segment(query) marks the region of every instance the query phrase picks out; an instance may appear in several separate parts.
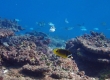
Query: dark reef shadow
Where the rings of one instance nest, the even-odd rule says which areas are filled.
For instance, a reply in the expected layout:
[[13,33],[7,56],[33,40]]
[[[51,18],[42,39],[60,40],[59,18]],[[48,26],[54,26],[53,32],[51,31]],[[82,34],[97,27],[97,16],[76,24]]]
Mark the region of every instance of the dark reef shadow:
[[18,69],[22,67],[24,65],[28,63],[23,62],[18,62],[13,60],[9,60],[3,59],[2,66],[9,67],[14,69]]
[[74,55],[73,57],[73,61],[74,59],[76,63],[78,68],[79,68],[79,71],[85,71],[85,74],[90,77],[98,77],[100,72],[102,71],[100,70],[106,69],[109,65],[110,67],[110,64],[99,63],[97,62],[93,62],[82,59],[81,60],[78,56]]
[[18,73],[25,75],[23,76],[27,76],[35,79],[35,78],[38,79],[43,79],[45,75],[44,75],[40,72],[35,72],[27,70],[22,70]]

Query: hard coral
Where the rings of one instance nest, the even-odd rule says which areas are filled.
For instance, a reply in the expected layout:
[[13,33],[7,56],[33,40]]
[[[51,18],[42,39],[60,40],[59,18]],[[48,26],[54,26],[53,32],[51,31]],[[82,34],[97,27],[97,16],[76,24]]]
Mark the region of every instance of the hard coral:
[[[39,65],[33,65],[33,66],[28,64],[24,65],[22,69],[22,73],[23,73],[30,76],[42,77],[42,79],[48,78],[49,80],[49,78],[58,79],[63,79],[61,80],[65,79],[72,80],[70,79],[74,80],[72,79],[78,80],[82,79],[83,80],[83,79],[88,80],[92,80],[92,79],[88,77],[83,73],[85,72],[79,72],[77,66],[75,62],[69,59],[66,60],[61,58],[55,61],[54,62],[49,60],[48,58],[46,63],[45,61],[45,64],[44,63]],[[42,60],[46,61],[44,59]],[[40,60],[41,62],[43,61],[41,60]],[[48,63],[50,64],[47,64]]]
[[33,65],[33,66],[28,64],[26,65],[24,65],[22,69],[24,71],[21,71],[25,73],[28,72],[27,74],[30,75],[34,75],[38,77],[43,77],[49,74],[51,70],[49,67],[45,66],[37,66]]
[[77,56],[81,57],[81,58],[93,61],[106,63],[110,63],[110,58],[109,60],[110,56],[110,40],[105,37],[104,34],[91,31],[91,35],[85,34],[82,36],[80,36],[75,39],[69,40],[66,45],[66,49],[70,50],[73,54],[77,54]]
[[16,31],[25,30],[19,25],[18,25],[16,20],[15,19],[13,20],[4,19],[0,18],[0,28],[1,28],[9,29],[15,32]]
[[[86,79],[91,80],[83,73],[85,72],[79,72],[79,70],[75,61],[67,58],[68,59],[64,59],[60,57],[55,56],[52,51],[53,50],[49,48],[50,41],[51,39],[45,34],[41,32],[34,32],[31,34],[27,34],[20,36],[22,35],[17,36],[13,35],[13,31],[16,31],[21,30],[20,27],[15,20],[13,21],[5,19],[5,20],[0,19],[0,25],[2,29],[0,37],[1,37],[2,44],[0,44],[0,58],[1,56],[0,62],[4,64],[2,65],[11,65],[11,67],[16,66],[21,68],[17,69],[15,68],[14,72],[11,68],[7,73],[7,77],[5,74],[3,78],[5,80],[12,80],[10,79],[17,80],[23,80],[24,78],[28,80],[36,80],[36,76],[38,80],[59,79],[65,80],[69,79],[84,80],[82,79],[88,80]],[[72,49],[75,44],[73,45],[71,45],[71,47],[68,46],[69,49]],[[57,46],[59,47],[63,44],[58,43]],[[28,76],[31,78],[26,78],[26,76]],[[74,40],[69,43],[71,44]],[[64,43],[66,42],[62,41],[64,45]],[[43,77],[39,79],[38,77]],[[6,30],[6,29],[10,29],[11,30]],[[9,36],[11,37],[6,37]],[[77,40],[76,41],[77,43]],[[31,74],[33,75],[30,75]]]
[[0,38],[4,38],[5,37],[14,35],[14,32],[13,31],[8,29],[4,29],[0,28]]

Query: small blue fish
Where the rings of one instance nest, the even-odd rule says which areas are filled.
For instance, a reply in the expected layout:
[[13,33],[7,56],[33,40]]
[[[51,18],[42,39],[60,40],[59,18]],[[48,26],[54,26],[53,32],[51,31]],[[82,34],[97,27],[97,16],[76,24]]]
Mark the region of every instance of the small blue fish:
[[29,28],[31,30],[35,30],[33,28]]
[[19,19],[15,19],[15,21],[19,22],[20,20]]
[[99,28],[94,28],[94,30],[99,30]]

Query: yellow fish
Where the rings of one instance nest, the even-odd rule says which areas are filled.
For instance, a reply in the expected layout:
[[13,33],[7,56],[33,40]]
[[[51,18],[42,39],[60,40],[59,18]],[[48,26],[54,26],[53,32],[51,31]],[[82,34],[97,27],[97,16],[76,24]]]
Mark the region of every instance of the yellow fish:
[[54,54],[63,58],[72,58],[72,53],[69,51],[65,49],[61,49],[55,48],[57,49],[53,49],[53,52]]

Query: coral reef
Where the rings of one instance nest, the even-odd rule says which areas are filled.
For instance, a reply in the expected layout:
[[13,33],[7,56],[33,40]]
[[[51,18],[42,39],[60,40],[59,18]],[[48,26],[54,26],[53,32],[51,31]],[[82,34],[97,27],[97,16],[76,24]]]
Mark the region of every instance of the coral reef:
[[10,29],[11,30],[15,32],[16,31],[24,30],[24,28],[23,28],[19,25],[18,25],[16,20],[15,19],[13,20],[4,19],[0,18],[0,28]]
[[33,31],[31,32],[26,32],[26,34],[29,34],[35,36],[41,36],[48,37],[48,35],[42,32]]
[[43,77],[47,79],[51,78],[56,79],[77,79],[78,80],[82,79],[89,80],[87,79],[92,80],[92,79],[85,75],[85,73],[83,71],[81,72],[79,72],[77,66],[75,62],[69,59],[66,60],[61,58],[61,59],[56,60],[53,64],[53,62],[48,60],[48,64],[47,62],[46,65],[44,64],[37,66],[34,65],[34,66],[27,64],[23,66],[22,71],[25,73],[27,73],[27,75],[34,75],[38,77]]
[[97,62],[106,63],[110,63],[110,40],[106,38],[104,34],[91,31],[91,35],[87,34],[85,34],[76,38],[69,40],[66,44],[66,49],[70,50],[73,54],[75,54],[80,57],[87,60]]
[[90,33],[92,34],[85,34],[81,36],[74,38],[68,41],[67,41],[66,45],[66,49],[68,49],[72,54],[73,52],[73,57],[76,62],[79,69],[79,70],[83,70],[88,76],[92,76],[97,77],[99,78],[95,80],[103,80],[110,79],[109,73],[110,74],[109,70],[110,68],[110,63],[109,65],[110,61],[110,39],[106,38],[106,37],[103,33],[99,33],[91,31]]
[[14,35],[14,32],[13,31],[8,29],[4,29],[0,28],[0,38],[8,37]]
[[[63,49],[65,45],[65,41],[57,39],[51,38],[49,36],[42,32],[27,32],[26,34],[22,35],[17,35],[13,33],[20,30],[23,30],[23,28],[17,24],[16,20],[14,20],[0,19],[0,61],[0,79],[3,80],[94,80],[94,78],[87,76],[84,71],[80,71],[76,63],[76,61],[69,58],[65,59],[57,56],[53,54],[52,50],[55,46],[58,47],[62,47],[63,44]],[[85,42],[81,42],[91,40],[90,38],[92,38],[91,44],[92,43],[94,43],[93,41],[98,39],[101,38],[101,39],[104,43],[104,45],[102,42],[102,46],[107,47],[105,46],[109,47],[109,44],[105,45],[105,43],[109,42],[102,34],[92,33],[91,34],[93,35],[85,35],[71,40],[66,44],[66,48],[74,53],[75,52],[80,56],[84,58],[86,58],[87,54],[84,54],[84,50],[88,52],[88,54],[90,50],[90,55],[94,54],[92,55],[101,55],[96,57],[96,58],[101,56],[107,59],[109,58],[107,54],[106,56],[107,51],[101,53],[93,53],[95,51],[95,49],[93,48],[89,50],[89,48],[92,48]],[[59,43],[59,41],[61,42],[63,43]],[[97,51],[100,49],[96,49]],[[96,44],[95,47],[97,47]],[[84,45],[87,44],[86,46]],[[53,45],[54,47],[52,47]],[[87,49],[86,47],[87,45]],[[74,59],[74,56],[73,57]]]
[[[6,59],[7,62],[16,63],[16,62],[24,64],[27,63],[35,64],[39,64],[38,58],[35,56],[37,56],[42,53],[45,54],[48,52],[49,52],[47,45],[50,43],[45,42],[46,40],[47,39],[43,40],[43,38],[40,38],[32,36],[13,36],[9,38],[6,38],[5,46],[4,45],[2,46],[1,44],[0,48],[1,46],[0,50],[1,49],[0,55],[1,53],[2,58],[5,62]],[[6,46],[7,43],[8,46]],[[39,57],[40,59],[40,56]]]
[[[55,56],[49,48],[47,43],[44,43],[45,40],[47,40],[47,38],[42,38],[39,36],[26,35],[22,36],[14,36],[6,38],[6,42],[8,46],[4,46],[2,43],[0,46],[0,53],[2,62],[2,66],[5,65],[12,65],[10,66],[14,67],[18,66],[20,68],[17,68],[14,70],[11,68],[2,69],[2,72],[0,73],[4,74],[0,77],[3,78],[5,80],[9,80],[13,79],[16,80],[27,79],[25,78],[32,80],[36,80],[36,79],[40,80],[44,80],[51,79],[49,80],[58,79],[78,79],[93,80],[90,77],[86,76],[84,72],[80,72],[78,69],[77,65],[74,60],[69,59],[65,59]],[[26,77],[23,77],[23,75],[26,75]],[[41,42],[36,42],[36,41],[40,41]],[[7,77],[6,75],[7,73]]]
[[[50,41],[49,44],[50,42],[49,47],[51,47],[53,49],[57,47],[58,49],[58,47],[61,48],[65,48],[65,42],[67,41],[57,38],[59,37],[53,37],[49,36],[46,34],[42,32],[37,32],[35,31],[31,32],[27,32],[25,33],[33,36],[41,36],[47,38],[49,38],[48,40],[48,42],[50,38]],[[47,42],[47,41],[46,40],[46,42]]]
[[[75,62],[70,59],[65,59],[54,56],[53,57],[53,53],[51,56],[46,55],[48,54],[52,54],[50,53],[44,54],[43,51],[38,51],[37,48],[38,46],[34,42],[28,41],[24,40],[26,41],[22,41],[21,44],[12,46],[8,46],[8,48],[4,46],[0,46],[3,48],[0,48],[1,50],[1,54],[0,52],[3,62],[3,64],[8,62],[8,64],[12,65],[16,65],[20,66],[20,65],[22,66],[20,70],[20,73],[30,76],[34,76],[36,78],[41,78],[44,79],[42,78],[50,79],[48,78],[61,79],[72,79],[74,78],[79,79],[83,78],[81,79],[86,79],[86,80],[90,78],[88,77],[83,73],[81,71],[80,73],[77,66]],[[21,75],[15,74],[19,76]],[[5,77],[4,79],[6,80]],[[11,74],[10,76],[12,76]]]
[[49,47],[51,47],[53,49],[57,47],[57,48],[61,48],[64,49],[66,45],[65,46],[66,41],[55,37],[50,37],[51,41],[49,45]]

